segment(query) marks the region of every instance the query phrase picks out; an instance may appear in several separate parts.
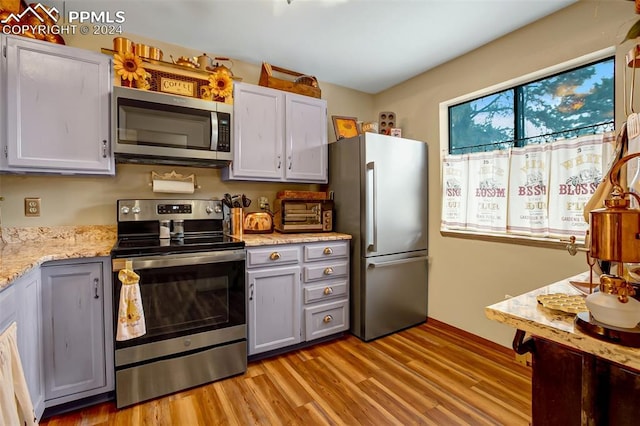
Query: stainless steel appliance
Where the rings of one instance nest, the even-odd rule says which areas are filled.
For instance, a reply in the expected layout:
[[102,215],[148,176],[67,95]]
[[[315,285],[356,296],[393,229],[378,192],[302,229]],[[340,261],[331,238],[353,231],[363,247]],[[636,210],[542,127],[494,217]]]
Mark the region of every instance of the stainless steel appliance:
[[180,165],[189,165],[205,167],[225,167],[233,157],[231,132],[233,105],[180,96],[116,86],[114,90],[112,119],[116,161],[121,162]]
[[428,232],[427,228],[428,166],[427,143],[372,133],[366,133],[357,137],[339,140],[329,145],[329,189],[333,192],[335,205],[335,230],[352,235],[351,274],[351,332],[363,340],[367,341],[425,321],[427,317]]
[[[131,260],[132,268],[140,277],[139,282],[147,334],[134,339],[115,342],[116,404],[118,408],[244,372],[247,367],[245,277],[245,256],[244,243],[222,233],[223,218],[221,201],[205,200],[159,200],[118,200],[117,215],[118,240],[112,251],[114,300],[119,300],[122,285],[118,278],[118,272]],[[161,238],[160,229],[170,227],[170,238]],[[118,303],[114,303],[114,327],[117,327]]]
[[319,200],[281,199],[277,198],[274,203],[274,225],[276,230],[283,233],[290,232],[329,232],[333,230],[333,201],[329,200]]

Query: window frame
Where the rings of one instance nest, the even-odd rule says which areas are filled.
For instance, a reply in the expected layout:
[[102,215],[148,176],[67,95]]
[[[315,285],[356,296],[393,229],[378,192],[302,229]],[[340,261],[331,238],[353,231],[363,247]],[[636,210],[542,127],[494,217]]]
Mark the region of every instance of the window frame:
[[[614,60],[613,67],[614,65],[613,86],[614,90],[613,103],[613,113],[615,118],[615,86],[616,82],[615,71],[615,50],[614,53],[595,60],[586,62],[573,67],[561,70],[530,80],[526,80],[494,92],[486,93],[471,99],[465,100],[451,104],[447,106],[448,145],[447,152],[452,155],[507,149],[503,146],[522,147],[526,146],[526,141],[530,139],[541,138],[545,138],[551,135],[561,135],[588,128],[608,124],[608,122],[595,124],[575,129],[567,129],[543,135],[529,136],[525,135],[525,124],[524,91],[526,86],[545,80],[553,78],[566,73],[575,71],[610,60]],[[493,95],[497,95],[506,92],[512,92],[513,105],[513,139],[495,142],[478,144],[470,147],[462,147],[452,148],[463,152],[451,152],[451,147],[450,130],[452,115],[452,108],[467,104]],[[472,148],[481,148],[476,150]]]
[[[518,77],[444,101],[439,104],[439,128],[440,154],[439,158],[440,192],[442,195],[443,181],[443,173],[442,164],[444,159],[449,153],[449,107],[456,105],[533,82],[584,66],[604,60],[610,57],[614,57],[614,126],[618,129],[617,122],[618,112],[615,106],[619,106],[616,95],[617,89],[615,82],[620,68],[620,59],[614,45],[531,73]],[[465,230],[445,230],[441,228],[440,233],[443,237],[447,237],[507,243],[546,248],[565,249],[568,241],[562,239],[549,237],[535,237],[520,235],[484,232]]]

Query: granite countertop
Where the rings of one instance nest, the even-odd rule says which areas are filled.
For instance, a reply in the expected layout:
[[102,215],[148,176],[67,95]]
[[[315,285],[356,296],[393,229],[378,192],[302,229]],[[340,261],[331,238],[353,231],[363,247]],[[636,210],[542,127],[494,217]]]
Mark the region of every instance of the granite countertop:
[[584,352],[589,353],[640,371],[640,348],[633,348],[597,339],[585,334],[574,325],[574,315],[546,308],[538,303],[536,297],[542,294],[562,293],[572,295],[582,293],[572,286],[568,281],[579,281],[588,282],[590,275],[586,272],[557,282],[518,296],[496,303],[485,308],[485,313],[488,318],[514,327],[535,336],[547,339]]
[[243,240],[247,247],[272,245],[283,244],[290,244],[314,242],[345,240],[349,240],[353,237],[351,235],[334,232],[318,233],[283,233],[275,232],[270,234],[243,234]]
[[47,261],[91,257],[109,256],[116,239],[116,231],[115,226],[96,226],[62,227],[2,228],[3,241],[0,246],[0,290],[9,286],[13,281]]
[[[116,241],[116,227],[107,225],[97,225],[95,226],[35,227],[25,228],[3,228],[0,246],[0,291],[9,286],[13,281],[47,261],[91,257],[109,256],[112,248]],[[351,239],[351,235],[331,232],[329,233],[273,234],[246,234],[242,237],[247,247],[268,245],[343,240]]]

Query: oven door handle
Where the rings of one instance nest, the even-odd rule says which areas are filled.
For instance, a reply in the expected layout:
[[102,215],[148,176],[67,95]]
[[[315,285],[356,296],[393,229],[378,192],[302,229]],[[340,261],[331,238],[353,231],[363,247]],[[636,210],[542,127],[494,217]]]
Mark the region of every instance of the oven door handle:
[[222,251],[199,253],[187,253],[167,255],[125,258],[112,259],[112,268],[114,272],[124,269],[127,261],[131,261],[133,270],[139,270],[155,268],[195,265],[210,263],[218,263],[236,261],[241,261],[246,259],[246,254],[245,250],[227,250]]

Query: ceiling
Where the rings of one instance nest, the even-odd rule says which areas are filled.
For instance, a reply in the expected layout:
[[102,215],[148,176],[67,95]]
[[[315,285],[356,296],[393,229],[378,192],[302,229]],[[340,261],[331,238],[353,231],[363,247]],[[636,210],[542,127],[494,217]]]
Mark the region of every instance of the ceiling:
[[[319,80],[373,94],[384,90],[571,4],[578,0],[183,0],[142,0],[134,1],[66,0],[65,10],[125,11],[124,31],[209,53],[255,64],[263,62],[314,76]],[[44,0],[47,5],[57,2]]]

